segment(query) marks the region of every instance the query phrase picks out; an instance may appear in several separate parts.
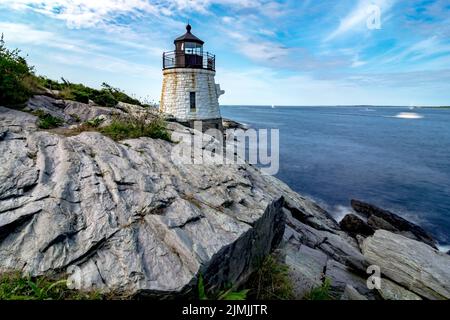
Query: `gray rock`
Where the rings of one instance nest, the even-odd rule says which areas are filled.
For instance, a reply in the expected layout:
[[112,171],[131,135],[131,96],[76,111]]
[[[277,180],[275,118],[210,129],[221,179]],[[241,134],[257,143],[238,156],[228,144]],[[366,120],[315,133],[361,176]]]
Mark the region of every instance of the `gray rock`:
[[367,260],[372,264],[379,266],[383,275],[419,295],[429,299],[450,299],[450,257],[444,253],[442,253],[421,242],[407,238],[403,236],[383,230],[377,230],[373,236],[365,239],[362,247],[362,251]]
[[400,231],[382,218],[375,215],[371,215],[367,220],[367,224],[374,229],[381,229],[393,232],[398,232]]
[[292,282],[294,294],[297,299],[301,299],[312,289],[321,285],[325,267],[328,259],[327,255],[319,250],[316,250],[304,245],[292,243],[288,243],[286,249],[286,258],[285,262],[288,267],[289,276]]
[[343,295],[341,296],[341,300],[348,300],[361,301],[368,300],[365,296],[361,295],[355,288],[350,285],[347,284],[344,291]]
[[373,290],[368,289],[367,284],[365,279],[358,275],[354,273],[351,269],[340,263],[334,260],[328,260],[326,267],[325,277],[331,280],[331,284],[330,295],[336,299],[340,299],[344,293],[347,286],[350,286],[356,289],[359,295],[363,295],[369,299],[373,300],[377,298],[378,294]]
[[123,111],[113,108],[104,107],[82,103],[74,101],[64,101],[64,109],[63,111],[65,115],[69,116],[74,119],[78,122],[83,122],[100,117],[101,116],[106,116],[107,119],[115,115],[123,115],[124,113]]
[[383,278],[381,281],[381,284],[380,289],[377,289],[384,300],[421,300],[423,299],[419,296],[387,279]]
[[340,225],[340,227],[351,235],[353,236],[360,235],[366,236],[373,235],[374,231],[369,225],[360,218],[357,216],[353,214],[348,214],[341,220]]
[[365,215],[369,220],[371,216],[375,216],[382,219],[383,221],[376,219],[372,219],[371,222],[377,224],[379,227],[386,226],[389,231],[394,231],[395,228],[399,231],[397,232],[415,240],[421,241],[431,246],[436,249],[436,244],[434,240],[425,230],[418,226],[412,223],[389,211],[382,209],[370,204],[361,201],[355,200],[351,200],[351,206],[357,213]]
[[188,148],[186,143],[173,144],[165,141],[146,138],[128,140],[118,143],[96,132],[85,132],[75,136],[67,137],[35,129],[35,117],[29,114],[0,107],[0,126],[2,134],[0,147],[0,272],[16,270],[31,275],[70,276],[70,281],[79,289],[163,297],[194,294],[198,275],[203,273],[207,288],[215,289],[230,283],[239,285],[258,267],[258,263],[281,241],[285,226],[281,188],[271,185],[255,168],[245,165],[193,165],[176,163],[171,157],[174,146]]
[[318,230],[294,219],[288,214],[287,217],[287,225],[295,232],[289,236],[291,238],[295,238],[298,243],[304,244],[314,249],[319,249],[330,258],[361,272],[366,272],[368,264],[359,250],[358,245],[354,239],[348,236],[343,231],[334,233],[327,231]]

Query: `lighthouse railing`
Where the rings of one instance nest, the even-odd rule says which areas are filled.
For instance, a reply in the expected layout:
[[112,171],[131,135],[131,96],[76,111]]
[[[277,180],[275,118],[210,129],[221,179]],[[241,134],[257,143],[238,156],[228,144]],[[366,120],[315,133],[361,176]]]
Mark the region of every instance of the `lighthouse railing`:
[[180,68],[194,68],[205,69],[215,71],[215,55],[208,52],[191,54],[181,51],[172,51],[168,52],[163,52],[163,69]]

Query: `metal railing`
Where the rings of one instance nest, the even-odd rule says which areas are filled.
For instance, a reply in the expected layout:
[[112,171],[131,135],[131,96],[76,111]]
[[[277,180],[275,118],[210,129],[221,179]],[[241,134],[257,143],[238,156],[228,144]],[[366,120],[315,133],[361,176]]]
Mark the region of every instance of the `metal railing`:
[[169,52],[163,52],[163,69],[180,68],[194,68],[205,69],[215,71],[215,55],[208,53],[189,53],[181,51],[173,51]]

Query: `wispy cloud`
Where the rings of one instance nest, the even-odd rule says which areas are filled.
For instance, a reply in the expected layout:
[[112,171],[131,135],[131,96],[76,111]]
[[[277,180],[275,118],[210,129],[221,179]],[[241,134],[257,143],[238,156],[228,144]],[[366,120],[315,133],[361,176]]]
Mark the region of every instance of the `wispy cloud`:
[[336,38],[344,35],[350,32],[354,32],[360,30],[364,30],[367,26],[367,21],[370,17],[370,8],[375,5],[381,9],[382,15],[387,15],[389,10],[392,6],[394,4],[394,0],[359,0],[356,5],[340,22],[336,29],[329,34],[324,40],[326,41],[330,41]]
[[[320,0],[98,0],[0,0],[0,32],[4,33],[8,45],[17,46],[27,53],[38,71],[89,83],[107,81],[143,96],[152,93],[157,101],[161,83],[161,53],[173,49],[173,39],[183,33],[186,21],[190,20],[195,34],[206,41],[206,49],[217,55],[217,77],[228,93],[220,99],[225,103],[260,103],[264,101],[276,104],[312,104],[377,103],[390,100],[395,104],[413,95],[418,104],[427,99],[447,104],[450,99],[450,82],[448,78],[450,67],[450,5],[447,0],[412,0],[408,1],[386,0]],[[370,15],[367,10],[373,3],[381,8],[382,30],[367,30],[366,22]]]

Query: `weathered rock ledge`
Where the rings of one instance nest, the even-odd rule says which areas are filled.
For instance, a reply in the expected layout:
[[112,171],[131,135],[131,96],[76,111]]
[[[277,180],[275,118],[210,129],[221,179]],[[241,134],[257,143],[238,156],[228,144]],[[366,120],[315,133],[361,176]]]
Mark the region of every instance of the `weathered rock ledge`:
[[[277,249],[282,259],[288,266],[296,297],[301,298],[313,288],[321,285],[327,277],[331,282],[331,295],[337,299],[448,299],[450,256],[441,254],[429,245],[383,230],[371,231],[382,227],[367,229],[363,237],[357,232],[346,233],[328,213],[313,202],[294,192],[278,179],[263,175],[254,167],[247,165],[187,165],[172,161],[171,155],[174,147],[187,148],[184,142],[175,143],[147,138],[125,140],[118,143],[96,132],[86,132],[70,137],[36,129],[36,118],[31,114],[0,107],[0,273],[14,270],[33,275],[70,276],[80,289],[155,297],[194,296],[198,275],[202,274],[208,288],[217,289],[229,283],[243,284],[270,251]],[[372,264],[379,265],[385,281],[380,290],[367,288],[367,267]],[[76,106],[87,120],[91,116],[110,115],[109,111],[81,104]],[[75,112],[68,102],[60,105],[51,102],[52,113],[70,116],[66,112]],[[172,122],[169,129],[178,134],[192,134],[192,130]],[[34,108],[48,110],[45,102],[37,107],[33,100]],[[428,240],[418,229],[414,229],[423,239]],[[420,276],[427,281],[416,281]]]

